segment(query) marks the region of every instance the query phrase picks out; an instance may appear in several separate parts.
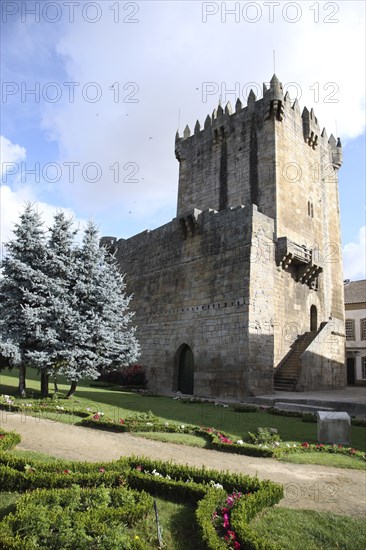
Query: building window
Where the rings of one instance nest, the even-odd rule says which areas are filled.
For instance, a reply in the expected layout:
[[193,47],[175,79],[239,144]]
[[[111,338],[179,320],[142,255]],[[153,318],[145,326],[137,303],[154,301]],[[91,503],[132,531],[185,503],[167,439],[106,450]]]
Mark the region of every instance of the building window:
[[346,319],[345,323],[346,339],[347,340],[355,340],[355,324],[354,320],[350,319]]
[[362,378],[365,379],[366,379],[366,356],[362,357]]
[[360,328],[361,340],[366,340],[366,319],[361,319],[360,322]]

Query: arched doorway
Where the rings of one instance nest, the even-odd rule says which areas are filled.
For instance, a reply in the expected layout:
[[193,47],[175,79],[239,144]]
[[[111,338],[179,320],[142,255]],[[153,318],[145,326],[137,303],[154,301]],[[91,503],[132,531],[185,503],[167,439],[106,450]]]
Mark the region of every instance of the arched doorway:
[[310,331],[315,332],[316,332],[318,327],[317,314],[317,309],[315,305],[312,305],[310,309]]
[[178,361],[178,390],[184,394],[193,394],[194,382],[194,360],[193,353],[191,349],[188,345],[184,344],[180,350]]

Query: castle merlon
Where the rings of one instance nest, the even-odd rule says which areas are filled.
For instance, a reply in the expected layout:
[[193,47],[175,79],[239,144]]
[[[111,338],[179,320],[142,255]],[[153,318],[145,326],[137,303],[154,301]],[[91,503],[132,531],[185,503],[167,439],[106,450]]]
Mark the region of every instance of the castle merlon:
[[296,116],[302,123],[304,141],[313,149],[316,149],[321,138],[324,144],[328,143],[330,147],[330,155],[335,158],[334,164],[338,169],[341,164],[341,143],[338,137],[338,142],[328,139],[325,129],[321,132],[317,118],[312,107],[310,110],[305,106],[301,114],[299,103],[297,97],[292,104],[289,92],[284,93],[282,84],[275,73],[271,79],[269,89],[263,82],[263,97],[258,100],[251,88],[248,95],[246,108],[244,107],[240,98],[237,98],[235,105],[235,111],[233,111],[230,100],[223,109],[220,99],[217,107],[213,111],[211,116],[207,115],[202,128],[198,119],[195,125],[193,135],[188,125],[185,128],[181,137],[178,130],[175,137],[176,144],[181,143],[188,139],[194,139],[200,136],[207,135],[211,128],[230,120],[244,112],[249,112],[254,110],[263,116],[264,120],[274,119],[281,122],[285,116]]

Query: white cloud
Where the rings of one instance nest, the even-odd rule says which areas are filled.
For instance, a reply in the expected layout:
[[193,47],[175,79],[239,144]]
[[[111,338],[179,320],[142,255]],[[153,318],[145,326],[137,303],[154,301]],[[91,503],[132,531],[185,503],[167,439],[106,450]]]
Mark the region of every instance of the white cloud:
[[5,170],[5,173],[9,167],[9,163],[18,163],[19,161],[23,161],[26,157],[26,148],[22,147],[17,144],[14,144],[8,139],[3,136],[0,136],[0,156],[1,160],[0,167],[0,176],[4,175],[3,174]]
[[366,226],[360,227],[358,238],[355,242],[351,242],[345,245],[343,250],[344,277],[351,280],[366,279]]
[[[42,215],[45,228],[51,227],[53,221],[53,217],[56,211],[63,210],[69,217],[76,218],[74,212],[68,208],[59,207],[39,200],[36,193],[35,188],[30,185],[19,185],[19,178],[15,177],[12,182],[14,185],[14,189],[9,185],[4,184],[0,186],[0,241],[1,247],[13,237],[12,230],[27,202],[36,203],[39,211]],[[10,140],[1,135],[1,165],[4,171],[7,172],[6,163],[16,163],[26,160],[26,149],[18,144],[13,144]],[[85,226],[85,220],[77,219],[76,222],[81,226]]]
[[[140,7],[138,24],[121,26],[113,23],[110,17],[103,17],[96,26],[82,22],[67,26],[57,44],[57,52],[70,81],[81,83],[75,89],[76,101],[44,105],[42,127],[58,142],[61,162],[97,163],[102,168],[102,179],[95,184],[88,183],[80,176],[77,185],[64,180],[60,189],[71,205],[81,204],[94,209],[97,217],[119,211],[122,220],[134,207],[135,215],[145,219],[147,227],[159,208],[175,210],[178,168],[173,152],[175,131],[178,125],[178,112],[180,108],[180,132],[188,122],[192,130],[197,118],[202,122],[218,103],[219,93],[202,102],[202,82],[225,83],[227,89],[233,89],[238,81],[242,90],[248,82],[261,84],[272,76],[272,49],[276,48],[276,72],[285,85],[294,81],[301,90],[300,105],[314,108],[321,127],[326,126],[328,135],[339,132],[344,140],[356,137],[364,130],[364,55],[362,26],[364,7],[360,2],[339,3],[340,11],[333,15],[323,2],[318,4],[319,23],[314,22],[316,13],[303,3],[301,20],[294,24],[284,21],[282,14],[283,3],[276,11],[273,25],[268,20],[268,10],[262,4],[262,17],[258,23],[252,25],[242,19],[236,24],[232,15],[222,24],[220,14],[202,23],[202,3],[173,2],[143,2]],[[94,103],[85,100],[83,85],[95,81],[102,92],[101,100]],[[123,180],[128,172],[122,170],[130,161],[138,165],[137,182],[131,184]],[[124,89],[127,82],[138,85],[137,103],[128,103],[129,93],[134,92],[134,84]],[[113,179],[113,172],[109,167],[119,162],[120,178],[117,184]],[[113,83],[119,83],[119,102],[114,102]],[[359,60],[357,72],[351,62],[356,52]],[[339,23],[324,23],[327,16]],[[295,87],[289,90],[294,97]],[[288,18],[294,16],[288,11]]]
[[[53,224],[53,216],[58,211],[63,211],[70,218],[76,218],[74,212],[68,208],[63,208],[40,201],[38,201],[33,191],[30,187],[23,187],[13,191],[9,186],[3,185],[0,188],[0,218],[1,222],[0,231],[0,238],[1,246],[13,238],[12,230],[27,202],[35,203],[39,212],[42,216],[44,223],[44,228],[47,229]],[[76,224],[81,227],[85,226],[85,220],[80,219],[76,219]]]

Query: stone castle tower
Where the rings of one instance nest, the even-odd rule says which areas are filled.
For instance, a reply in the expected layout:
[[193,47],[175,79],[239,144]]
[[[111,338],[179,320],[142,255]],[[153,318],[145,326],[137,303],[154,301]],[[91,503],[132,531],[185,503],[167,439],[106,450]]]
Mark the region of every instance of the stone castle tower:
[[341,143],[321,130],[313,110],[300,112],[299,105],[284,94],[280,80],[274,75],[268,89],[264,86],[262,99],[258,100],[251,91],[245,109],[238,98],[233,113],[229,103],[224,110],[221,105],[206,119],[202,128],[197,120],[192,136],[187,125],[182,136],[176,135],[175,150],[180,166],[177,217],[167,224],[153,231],[146,231],[126,240],[105,237],[101,241],[114,249],[122,271],[126,273],[127,291],[134,294],[132,307],[136,312],[135,321],[142,352],[141,362],[146,368],[150,387],[161,392],[179,391],[202,396],[240,400],[243,396],[271,393],[274,388],[303,390],[340,388],[345,386],[344,347],[344,308],[337,173],[342,161]]

